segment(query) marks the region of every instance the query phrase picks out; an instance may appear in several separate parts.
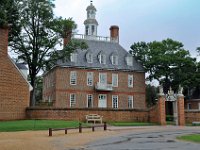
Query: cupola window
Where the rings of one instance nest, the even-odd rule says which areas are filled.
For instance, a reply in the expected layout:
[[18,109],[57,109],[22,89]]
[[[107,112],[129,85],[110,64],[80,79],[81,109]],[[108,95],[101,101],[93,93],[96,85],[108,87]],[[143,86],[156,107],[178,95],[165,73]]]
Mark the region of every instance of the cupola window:
[[93,54],[90,52],[89,51],[86,55],[86,59],[88,63],[93,63]]

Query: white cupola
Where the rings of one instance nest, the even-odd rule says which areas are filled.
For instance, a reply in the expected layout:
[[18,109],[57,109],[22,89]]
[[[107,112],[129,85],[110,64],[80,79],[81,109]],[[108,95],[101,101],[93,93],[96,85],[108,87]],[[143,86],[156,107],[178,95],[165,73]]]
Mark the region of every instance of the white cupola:
[[87,18],[84,22],[85,28],[85,35],[92,36],[97,36],[97,29],[98,23],[95,17],[96,15],[96,11],[97,11],[93,4],[93,1],[91,1],[89,6],[88,6],[86,10],[87,12]]

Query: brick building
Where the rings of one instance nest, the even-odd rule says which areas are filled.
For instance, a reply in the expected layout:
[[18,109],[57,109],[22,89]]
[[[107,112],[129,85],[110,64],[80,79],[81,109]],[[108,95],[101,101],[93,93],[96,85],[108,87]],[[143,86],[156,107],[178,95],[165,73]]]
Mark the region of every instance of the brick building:
[[8,120],[25,119],[26,117],[26,109],[29,105],[29,89],[31,89],[31,87],[22,72],[23,70],[25,68],[20,68],[22,71],[18,68],[9,56],[8,53],[8,27],[2,27],[4,28],[0,28],[0,120]]
[[[145,96],[145,73],[143,67],[119,44],[119,26],[110,26],[110,37],[103,37],[97,36],[97,31],[98,23],[95,17],[96,13],[96,9],[92,3],[87,8],[87,18],[84,22],[85,28],[85,35],[73,35],[72,38],[83,40],[88,44],[88,50],[77,50],[71,54],[70,58],[66,58],[66,61],[58,60],[56,65],[48,72],[44,74],[43,91],[43,100],[53,103],[53,107],[70,108],[94,108],[129,109],[146,109]],[[63,43],[67,44],[67,38],[65,38]]]

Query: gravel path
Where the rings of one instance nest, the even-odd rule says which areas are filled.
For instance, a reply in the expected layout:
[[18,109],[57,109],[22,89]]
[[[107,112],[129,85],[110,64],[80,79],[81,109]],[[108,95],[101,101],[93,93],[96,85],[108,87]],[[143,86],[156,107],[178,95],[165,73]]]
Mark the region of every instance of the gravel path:
[[[161,139],[159,138],[150,138],[158,136],[153,132],[158,132],[159,136],[162,132],[164,133],[168,133],[168,131],[173,132],[179,131],[185,133],[182,131],[187,130],[189,134],[190,128],[186,127],[174,127],[176,126],[168,127],[153,126],[149,127],[108,127],[108,131],[103,131],[102,129],[98,129],[94,132],[91,131],[91,129],[84,129],[82,133],[78,133],[78,130],[70,130],[66,136],[63,131],[59,131],[53,132],[53,136],[51,137],[48,136],[48,131],[34,131],[12,132],[0,132],[0,150],[80,150],[106,149],[108,148],[111,149],[118,145],[113,143],[117,142],[119,143],[118,148],[122,149],[128,146],[127,142],[123,147],[123,141],[127,139],[131,139],[130,147],[132,147],[133,139],[139,135],[144,135],[144,139],[146,138],[147,140],[152,139]],[[194,128],[193,126],[192,131],[200,132],[199,128]],[[141,139],[140,137],[135,139]],[[171,139],[174,140],[175,137]],[[121,143],[119,142],[121,139]],[[154,133],[155,135],[151,134]]]

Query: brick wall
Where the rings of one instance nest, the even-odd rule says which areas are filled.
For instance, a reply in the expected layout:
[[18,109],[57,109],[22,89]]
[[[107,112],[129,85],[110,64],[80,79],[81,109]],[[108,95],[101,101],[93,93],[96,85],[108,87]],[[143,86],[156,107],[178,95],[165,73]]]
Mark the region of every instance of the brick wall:
[[104,109],[91,109],[71,108],[28,108],[27,111],[27,117],[30,119],[49,119],[68,120],[74,120],[85,121],[85,115],[92,114],[98,114],[102,116],[103,116],[103,121],[133,121],[148,122],[148,111],[146,110],[128,110],[130,109],[124,110]]
[[185,104],[185,109],[188,109],[188,104],[190,104],[190,109],[199,109],[200,101],[200,99],[194,99],[190,100],[186,100],[184,106]]
[[25,119],[26,116],[25,111],[26,109],[29,105],[29,86],[23,77],[12,62],[7,54],[7,37],[8,33],[6,29],[0,29],[0,120],[10,120],[21,119]]
[[157,123],[161,125],[166,125],[166,117],[165,104],[165,100],[163,96],[159,96],[157,104],[151,108],[149,112],[150,115],[149,120],[150,118],[150,122]]
[[[106,94],[107,96],[107,107],[110,108],[112,107],[112,95],[118,95],[119,104],[119,108],[124,108],[124,109],[128,108],[128,97],[129,95],[134,97],[134,108],[139,109],[144,109],[146,108],[145,97],[145,80],[144,73],[132,72],[113,71],[103,70],[91,70],[87,69],[67,68],[63,68],[57,67],[52,70],[46,75],[44,77],[44,85],[46,85],[46,83],[50,78],[55,79],[55,83],[54,86],[48,88],[44,88],[43,95],[43,97],[47,99],[51,94],[54,99],[52,100],[55,101],[54,107],[69,107],[69,97],[70,93],[75,93],[77,102],[76,107],[83,108],[87,107],[86,106],[87,100],[86,98],[87,94],[93,94],[94,103],[94,107],[98,107],[98,95],[101,94]],[[108,83],[112,83],[112,73],[118,74],[118,87],[114,87],[112,92],[100,92],[94,89],[95,83],[96,85],[99,80],[99,75],[100,71],[102,73],[107,73],[107,81]],[[77,71],[77,85],[70,85],[70,71]],[[93,72],[94,74],[94,85],[92,86],[87,86],[87,72]],[[133,88],[128,88],[128,75],[130,74],[134,76],[134,84]],[[52,76],[53,73],[53,78]]]
[[185,110],[185,122],[188,123],[193,123],[191,122],[196,121],[200,122],[200,110]]

